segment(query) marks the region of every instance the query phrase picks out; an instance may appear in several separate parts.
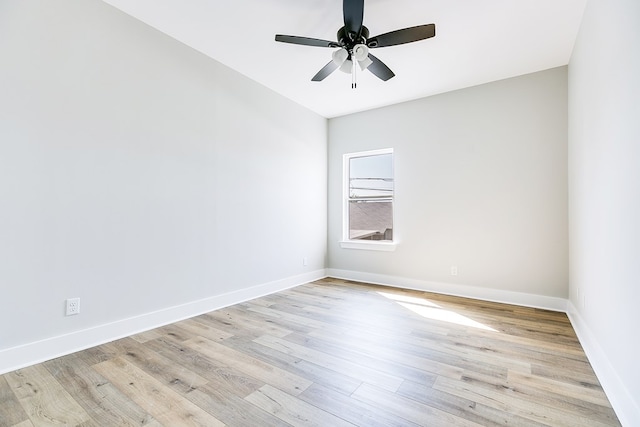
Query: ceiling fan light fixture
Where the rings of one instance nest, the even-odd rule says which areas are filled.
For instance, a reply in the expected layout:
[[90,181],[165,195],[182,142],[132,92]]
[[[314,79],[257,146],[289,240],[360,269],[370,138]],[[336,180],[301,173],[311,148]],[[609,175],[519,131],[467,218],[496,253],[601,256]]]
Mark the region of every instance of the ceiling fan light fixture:
[[365,59],[358,61],[358,63],[362,71],[363,71],[369,67],[373,62],[369,57],[366,57]]
[[341,49],[334,51],[332,55],[332,59],[335,64],[339,66],[342,66],[348,58],[348,52],[346,49],[342,48]]
[[368,58],[369,50],[367,46],[363,44],[358,44],[353,47],[352,54],[353,58],[358,61],[362,61]]
[[352,60],[347,60],[343,62],[343,63],[340,67],[340,71],[344,72],[345,73],[350,73],[352,72],[353,64]]

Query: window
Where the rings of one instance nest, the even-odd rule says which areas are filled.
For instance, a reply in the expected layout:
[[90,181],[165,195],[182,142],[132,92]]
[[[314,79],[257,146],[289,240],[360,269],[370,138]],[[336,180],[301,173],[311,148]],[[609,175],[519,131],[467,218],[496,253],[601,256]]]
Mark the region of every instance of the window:
[[381,150],[344,154],[344,199],[343,240],[340,245],[346,248],[388,250],[393,250],[393,206],[394,192],[393,149],[388,149]]

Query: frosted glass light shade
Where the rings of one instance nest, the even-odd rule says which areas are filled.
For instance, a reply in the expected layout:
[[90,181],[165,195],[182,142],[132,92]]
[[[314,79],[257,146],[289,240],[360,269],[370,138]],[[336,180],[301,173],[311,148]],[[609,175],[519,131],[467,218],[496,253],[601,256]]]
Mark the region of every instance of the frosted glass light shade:
[[352,71],[353,66],[353,62],[350,60],[346,60],[340,67],[340,71],[347,73],[351,73]]
[[369,57],[366,57],[365,59],[358,61],[358,63],[360,67],[363,71],[370,66],[373,62]]
[[344,64],[348,57],[348,53],[346,49],[342,48],[341,49],[334,51],[332,55],[332,59],[335,64],[339,66],[340,66]]
[[368,50],[369,50],[367,46],[363,44],[358,44],[354,46],[352,53],[353,59],[358,60],[356,61],[361,61],[367,58],[368,58]]

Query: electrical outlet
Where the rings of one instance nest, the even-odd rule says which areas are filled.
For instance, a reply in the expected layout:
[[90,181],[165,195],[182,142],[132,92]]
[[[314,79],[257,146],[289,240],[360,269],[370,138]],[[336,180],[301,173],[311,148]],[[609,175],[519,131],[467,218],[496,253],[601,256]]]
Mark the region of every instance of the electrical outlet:
[[308,266],[308,261],[306,257],[304,257],[302,261],[304,267],[305,265],[305,267]]
[[457,276],[458,274],[458,270],[457,266],[451,266],[450,273],[453,276]]
[[80,298],[72,298],[66,300],[66,316],[76,315],[80,313]]

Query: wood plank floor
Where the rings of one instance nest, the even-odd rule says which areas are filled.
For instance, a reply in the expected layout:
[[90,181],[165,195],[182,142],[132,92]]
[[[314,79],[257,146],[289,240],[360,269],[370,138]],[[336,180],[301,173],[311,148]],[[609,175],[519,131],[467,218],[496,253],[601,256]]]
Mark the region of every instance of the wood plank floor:
[[330,279],[325,279],[183,321],[0,376],[0,426],[224,426],[380,426],[613,426],[620,425],[565,315],[548,311]]

